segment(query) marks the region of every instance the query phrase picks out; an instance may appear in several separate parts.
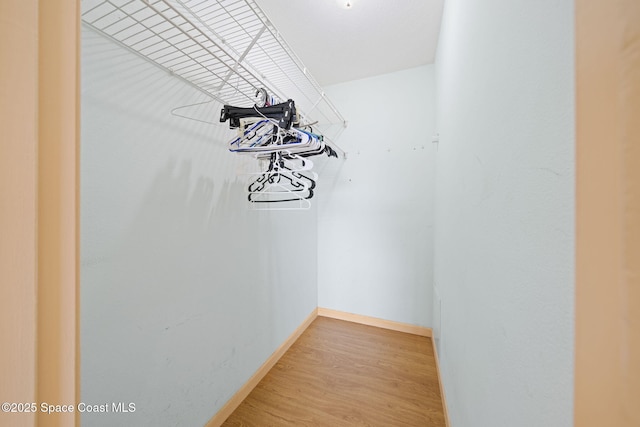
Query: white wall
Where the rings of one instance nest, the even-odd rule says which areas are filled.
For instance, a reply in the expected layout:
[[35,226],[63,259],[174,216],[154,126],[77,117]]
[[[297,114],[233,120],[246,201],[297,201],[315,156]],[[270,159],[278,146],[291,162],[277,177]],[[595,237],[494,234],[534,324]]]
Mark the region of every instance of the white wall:
[[349,122],[338,142],[348,153],[347,161],[326,160],[322,163],[317,191],[319,200],[318,227],[318,300],[321,307],[425,326],[431,326],[433,263],[433,210],[435,167],[435,146],[431,143],[435,128],[434,66],[423,66],[407,70],[331,86],[325,91]]
[[[202,100],[202,96],[180,81],[89,30],[83,29],[82,80],[81,237],[81,289],[82,399],[84,403],[133,402],[137,406],[134,414],[84,414],[84,426],[189,426],[204,425],[317,305],[317,211],[265,212],[248,211],[244,179],[237,176],[248,164],[224,147],[230,133],[226,123],[213,126],[172,116],[170,109]],[[210,105],[202,110],[182,112],[217,121],[220,105]]]
[[439,144],[437,159],[435,286],[441,298],[441,367],[453,427],[572,426],[574,251],[574,93],[573,3],[569,1],[490,0],[480,1],[450,0],[446,1],[436,65]]

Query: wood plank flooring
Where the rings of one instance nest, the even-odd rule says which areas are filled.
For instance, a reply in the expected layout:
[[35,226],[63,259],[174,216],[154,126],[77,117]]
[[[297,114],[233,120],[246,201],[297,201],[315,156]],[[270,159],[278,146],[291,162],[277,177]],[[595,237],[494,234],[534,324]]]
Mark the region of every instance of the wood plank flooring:
[[318,317],[225,422],[224,426],[344,426],[360,425],[373,426],[399,426],[444,427],[445,423],[432,344],[429,338],[323,317]]

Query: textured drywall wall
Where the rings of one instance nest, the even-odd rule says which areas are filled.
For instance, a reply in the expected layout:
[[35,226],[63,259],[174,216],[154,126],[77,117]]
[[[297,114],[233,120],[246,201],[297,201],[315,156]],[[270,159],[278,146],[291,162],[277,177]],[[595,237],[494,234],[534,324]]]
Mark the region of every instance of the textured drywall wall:
[[[225,144],[231,135],[226,124],[210,125],[170,115],[172,108],[203,101],[203,97],[185,84],[88,29],[83,29],[82,82],[81,234],[82,238],[81,292],[82,399],[84,403],[99,404],[114,402],[135,403],[135,413],[84,413],[82,419],[84,426],[191,426],[204,425],[271,354],[317,306],[316,211],[260,212],[248,210],[244,178],[237,176],[255,163],[227,151]],[[183,114],[217,122],[220,105],[207,105],[179,110]]]
[[448,0],[445,7],[436,64],[439,146],[437,156],[435,267],[435,288],[441,299],[441,323],[440,362],[453,427],[533,427],[544,426],[567,427],[572,425],[574,258],[574,90],[573,1],[488,0],[484,1]]
[[423,66],[407,70],[331,86],[325,90],[349,123],[338,143],[349,153],[346,161],[327,160],[322,163],[318,192],[320,200],[318,218],[318,306],[423,326],[431,326],[433,263],[433,215],[435,147],[431,140],[435,130],[434,66]]

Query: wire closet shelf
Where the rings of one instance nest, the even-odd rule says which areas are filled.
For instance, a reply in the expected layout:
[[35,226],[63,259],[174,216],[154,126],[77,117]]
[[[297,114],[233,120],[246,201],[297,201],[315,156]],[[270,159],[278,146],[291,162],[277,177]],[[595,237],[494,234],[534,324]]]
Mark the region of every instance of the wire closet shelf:
[[82,19],[84,24],[146,59],[221,103],[229,105],[250,106],[254,104],[257,90],[261,88],[282,100],[293,99],[303,123],[315,123],[315,127],[324,134],[328,143],[344,158],[345,153],[334,142],[346,125],[346,121],[327,97],[322,89],[254,0],[82,0]]

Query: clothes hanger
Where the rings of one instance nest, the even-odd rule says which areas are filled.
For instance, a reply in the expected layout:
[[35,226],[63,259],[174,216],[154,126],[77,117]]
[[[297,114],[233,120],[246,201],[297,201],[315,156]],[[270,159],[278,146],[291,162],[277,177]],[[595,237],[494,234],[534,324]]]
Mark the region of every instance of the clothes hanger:
[[314,195],[313,190],[309,189],[304,192],[297,192],[289,189],[276,183],[269,185],[265,190],[257,192],[249,192],[248,197],[248,201],[255,203],[272,203],[295,202],[311,199]]
[[268,121],[259,121],[245,130],[243,135],[232,140],[229,144],[229,150],[233,152],[246,153],[270,153],[285,150],[292,153],[311,155],[315,153],[320,153],[325,149],[321,139],[316,136],[294,128],[286,130],[276,127],[271,128]]
[[250,155],[259,160],[268,160],[266,171],[248,175],[254,176],[247,185],[248,202],[267,205],[271,203],[280,204],[291,203],[298,206],[291,209],[308,209],[311,204],[307,201],[313,197],[318,174],[312,171],[313,163],[308,157],[325,154],[337,157],[337,153],[325,142],[323,135],[312,132],[315,122],[301,126],[292,100],[270,106],[268,95],[265,90],[259,90],[255,93],[259,100],[253,108],[244,108],[225,105],[221,111],[220,122],[229,121],[229,127],[238,130],[238,136],[229,141],[229,150],[236,153]]
[[285,102],[278,104],[261,107],[256,106],[247,108],[245,107],[237,107],[229,105],[224,105],[220,114],[220,123],[229,120],[230,128],[236,128],[240,126],[239,119],[242,118],[260,116],[277,120],[280,127],[284,129],[289,129],[297,118],[296,113],[295,102],[290,99]]
[[274,154],[274,159],[271,163],[274,168],[262,174],[253,182],[248,187],[248,201],[256,203],[274,203],[291,202],[303,200],[307,200],[313,197],[313,189],[307,183],[292,176],[280,167],[276,158],[276,154]]
[[250,196],[249,210],[254,210],[307,210],[311,208],[311,203],[309,199],[304,197],[292,197],[288,200],[281,200],[277,201],[265,199],[271,195],[264,193]]
[[[249,192],[259,192],[264,190],[268,184],[272,184],[277,183],[288,188],[292,191],[303,191],[315,189],[316,180],[296,170],[290,169],[285,162],[280,153],[273,153],[270,162],[268,170],[260,175],[249,184],[248,188]],[[317,174],[310,172],[306,173],[312,173],[317,180]]]

